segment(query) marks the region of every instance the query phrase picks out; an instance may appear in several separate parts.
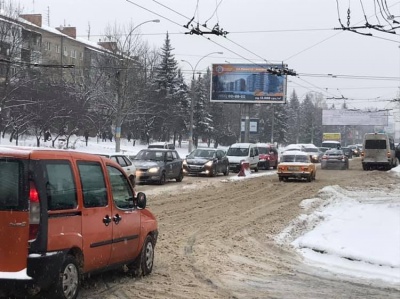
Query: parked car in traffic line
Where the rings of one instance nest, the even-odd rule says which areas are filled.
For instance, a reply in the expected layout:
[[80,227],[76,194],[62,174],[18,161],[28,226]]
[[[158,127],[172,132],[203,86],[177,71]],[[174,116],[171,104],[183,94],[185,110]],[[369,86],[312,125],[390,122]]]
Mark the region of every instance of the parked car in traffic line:
[[141,192],[136,194],[122,168],[110,159],[97,155],[66,150],[16,147],[5,146],[0,148],[0,284],[0,297],[11,295],[15,292],[28,291],[31,296],[41,292],[41,298],[74,299],[78,297],[82,278],[92,273],[120,267],[124,267],[145,276],[153,271],[154,251],[158,234],[158,225],[155,217],[146,207],[146,195]]
[[351,148],[347,147],[341,147],[341,148],[346,156],[350,159],[354,158],[353,157],[353,150]]
[[385,133],[366,133],[363,140],[362,165],[364,170],[378,169],[389,170],[394,167],[395,167],[400,163],[396,157],[395,150],[394,141],[392,137]]
[[152,143],[148,145],[148,148],[152,148],[165,149],[175,149],[175,145],[173,143],[163,142],[154,142],[156,143]]
[[347,147],[351,149],[352,150],[352,154],[354,157],[358,157],[360,156],[362,151],[362,147],[358,145],[354,145],[356,144],[352,145],[348,145]]
[[306,154],[307,153],[310,157],[311,162],[315,163],[319,163],[323,155],[324,154],[320,151],[319,151],[318,147],[314,146],[315,147],[304,147],[303,150]]
[[176,150],[170,149],[162,149],[152,148],[150,149],[141,149],[132,162],[135,164],[137,170],[136,173],[136,179],[138,183],[157,183],[161,185],[165,184],[169,179],[176,179],[177,183],[183,181],[183,161]]
[[273,169],[277,169],[278,161],[279,160],[278,156],[278,152],[274,145],[266,143],[256,143],[257,146],[259,154],[259,159],[258,168],[260,169],[264,169],[268,170],[272,167]]
[[229,174],[229,161],[224,150],[212,148],[197,148],[190,153],[183,161],[183,166],[184,174],[196,175],[203,174],[213,177],[222,172],[225,176]]
[[321,163],[321,169],[327,169],[338,168],[344,170],[349,168],[349,161],[343,150],[339,149],[331,149],[326,151],[322,158]]
[[316,165],[310,161],[310,156],[306,152],[290,150],[285,152],[281,154],[277,172],[280,181],[287,181],[288,179],[292,179],[301,180],[305,179],[309,182],[316,179]]
[[125,155],[118,153],[101,153],[103,154],[98,154],[100,155],[109,158],[114,161],[118,163],[123,169],[127,175],[133,187],[135,187],[136,183],[136,168],[135,166],[129,158]]
[[252,143],[233,143],[228,149],[226,154],[228,158],[231,171],[236,172],[240,172],[242,162],[248,163],[250,170],[253,170],[258,173],[259,153],[256,144]]

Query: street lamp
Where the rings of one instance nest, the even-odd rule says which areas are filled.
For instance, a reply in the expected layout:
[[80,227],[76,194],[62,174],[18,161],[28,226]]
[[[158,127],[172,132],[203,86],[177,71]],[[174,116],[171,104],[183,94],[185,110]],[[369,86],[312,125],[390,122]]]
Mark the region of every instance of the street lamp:
[[[121,68],[117,73],[117,109],[115,125],[115,151],[118,152],[120,151],[121,134],[121,130],[122,120],[123,118],[121,114],[122,113],[121,109],[122,99],[121,92],[122,84],[121,79],[122,81],[121,71],[125,68]],[[125,44],[134,31],[140,26],[146,23],[153,22],[158,23],[161,21],[158,19],[154,19],[152,20],[148,20],[143,22],[132,28],[126,36],[121,51],[123,51],[125,47]]]
[[185,62],[190,65],[190,66],[192,70],[192,91],[190,112],[190,116],[189,135],[189,145],[188,150],[189,154],[192,150],[193,146],[193,124],[194,104],[194,85],[195,75],[196,69],[201,60],[213,54],[223,54],[223,52],[212,52],[205,55],[199,59],[194,68],[192,65],[189,61],[185,60],[180,61]]

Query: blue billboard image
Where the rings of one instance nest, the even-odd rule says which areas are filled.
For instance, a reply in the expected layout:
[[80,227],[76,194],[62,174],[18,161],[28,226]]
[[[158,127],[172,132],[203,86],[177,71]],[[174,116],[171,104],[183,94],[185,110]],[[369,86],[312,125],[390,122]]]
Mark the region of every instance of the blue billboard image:
[[286,103],[286,89],[287,75],[283,74],[281,75],[272,74],[268,69],[283,69],[284,65],[280,64],[264,64],[260,65],[252,64],[212,64],[211,101],[216,102],[239,103]]

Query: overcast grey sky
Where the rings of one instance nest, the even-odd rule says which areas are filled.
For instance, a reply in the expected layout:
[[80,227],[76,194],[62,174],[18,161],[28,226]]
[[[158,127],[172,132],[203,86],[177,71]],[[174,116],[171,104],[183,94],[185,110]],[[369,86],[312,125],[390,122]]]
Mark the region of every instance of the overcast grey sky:
[[[165,39],[165,33],[169,32],[176,59],[189,61],[193,67],[200,61],[195,71],[203,71],[213,63],[281,63],[285,63],[299,75],[288,77],[288,98],[294,88],[300,98],[310,91],[321,92],[340,106],[344,101],[336,98],[344,97],[348,106],[356,108],[367,107],[392,108],[394,104],[389,101],[398,96],[400,83],[400,28],[393,34],[370,29],[357,29],[361,33],[373,33],[372,37],[333,28],[340,28],[339,17],[345,27],[349,19],[347,12],[350,7],[350,26],[365,26],[364,12],[370,24],[389,25],[382,17],[386,11],[395,16],[394,20],[400,21],[400,2],[393,0],[361,0],[355,1],[341,0],[172,0],[27,0],[21,2],[25,13],[41,13],[45,23],[53,27],[68,25],[77,27],[77,34],[82,37],[88,37],[90,23],[90,40],[97,41],[109,23],[127,26],[132,22],[135,26],[150,19],[160,19],[161,23],[147,23],[140,26],[140,31],[150,44],[161,47]],[[194,25],[198,22],[210,28],[217,24],[225,31],[230,32],[225,36],[184,34],[190,30],[183,27],[194,16]],[[180,63],[187,78],[191,77],[192,70],[188,64]],[[202,59],[207,53],[224,51],[223,55],[214,54]],[[206,27],[199,27],[205,32]]]

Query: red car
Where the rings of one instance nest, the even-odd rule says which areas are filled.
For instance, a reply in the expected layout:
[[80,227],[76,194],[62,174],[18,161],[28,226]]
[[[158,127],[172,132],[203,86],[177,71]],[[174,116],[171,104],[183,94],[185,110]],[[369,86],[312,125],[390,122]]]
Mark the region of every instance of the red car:
[[273,169],[277,169],[278,161],[278,152],[274,145],[270,144],[265,144],[259,143],[258,142],[257,147],[259,151],[259,159],[258,168],[268,170],[272,167]]

